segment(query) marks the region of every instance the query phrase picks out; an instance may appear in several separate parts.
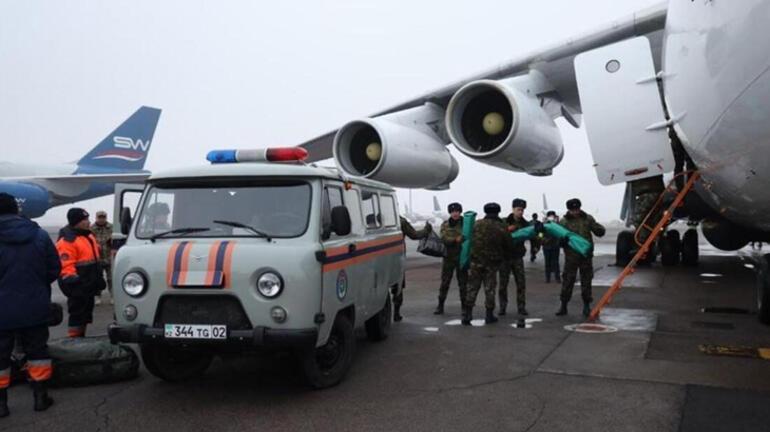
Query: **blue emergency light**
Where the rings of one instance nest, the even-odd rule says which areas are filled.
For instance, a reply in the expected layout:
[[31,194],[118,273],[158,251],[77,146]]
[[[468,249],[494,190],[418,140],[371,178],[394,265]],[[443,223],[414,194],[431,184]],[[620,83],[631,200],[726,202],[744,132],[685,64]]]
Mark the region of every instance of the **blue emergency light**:
[[298,147],[275,147],[277,148],[257,149],[231,150],[213,150],[208,153],[206,159],[213,164],[247,162],[290,162],[301,161],[307,158],[308,152],[304,148]]

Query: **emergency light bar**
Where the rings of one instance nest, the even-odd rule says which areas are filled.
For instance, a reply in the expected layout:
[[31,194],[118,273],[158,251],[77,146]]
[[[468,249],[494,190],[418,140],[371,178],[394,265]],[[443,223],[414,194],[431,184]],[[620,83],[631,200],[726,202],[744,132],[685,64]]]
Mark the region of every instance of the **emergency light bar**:
[[274,148],[260,149],[228,150],[215,150],[211,151],[207,154],[206,159],[213,164],[226,163],[253,162],[275,162],[302,161],[307,158],[308,154],[306,149],[299,147],[278,147]]

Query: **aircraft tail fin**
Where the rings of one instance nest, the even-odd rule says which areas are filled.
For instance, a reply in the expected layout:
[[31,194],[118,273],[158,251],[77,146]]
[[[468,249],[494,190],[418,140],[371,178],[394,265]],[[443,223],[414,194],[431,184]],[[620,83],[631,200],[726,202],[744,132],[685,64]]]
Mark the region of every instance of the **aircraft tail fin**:
[[543,206],[543,210],[546,211],[550,210],[547,203],[546,194],[544,193],[542,194]]
[[80,172],[140,170],[144,167],[161,111],[160,109],[142,106],[126,120],[84,156],[77,162]]
[[437,197],[434,194],[433,199],[434,212],[440,212],[441,210]]

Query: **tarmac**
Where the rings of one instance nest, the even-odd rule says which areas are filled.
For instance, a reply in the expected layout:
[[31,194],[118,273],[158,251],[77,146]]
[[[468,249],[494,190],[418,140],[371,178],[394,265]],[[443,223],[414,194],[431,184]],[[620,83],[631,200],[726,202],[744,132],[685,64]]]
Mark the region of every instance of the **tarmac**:
[[[180,384],[165,383],[141,369],[139,378],[125,383],[52,390],[56,404],[45,413],[33,413],[31,391],[25,386],[14,386],[9,393],[11,416],[0,420],[0,431],[175,431],[179,430],[384,431],[765,431],[770,430],[770,361],[759,358],[703,354],[698,346],[770,347],[770,328],[757,323],[753,272],[750,252],[726,254],[703,245],[699,267],[661,267],[659,263],[637,269],[600,319],[612,331],[604,333],[583,333],[565,330],[566,326],[582,322],[578,285],[566,317],[553,316],[558,306],[559,284],[544,282],[542,254],[534,263],[527,262],[527,308],[531,314],[523,321],[513,313],[492,325],[461,326],[457,289],[453,282],[444,316],[433,316],[440,276],[440,261],[414,253],[414,243],[409,243],[407,282],[402,322],[394,324],[388,340],[373,344],[359,334],[354,364],[344,382],[333,388],[319,391],[306,388],[291,360],[281,355],[218,358],[204,377]],[[594,296],[597,300],[623,269],[613,266],[614,234],[596,248]],[[106,301],[96,310],[96,322],[90,329],[91,334],[104,334],[113,312]],[[52,329],[52,338],[65,336],[64,325]],[[482,318],[483,292],[475,310],[477,318]],[[723,308],[720,313],[703,312],[702,308]],[[508,297],[516,298],[512,279]]]

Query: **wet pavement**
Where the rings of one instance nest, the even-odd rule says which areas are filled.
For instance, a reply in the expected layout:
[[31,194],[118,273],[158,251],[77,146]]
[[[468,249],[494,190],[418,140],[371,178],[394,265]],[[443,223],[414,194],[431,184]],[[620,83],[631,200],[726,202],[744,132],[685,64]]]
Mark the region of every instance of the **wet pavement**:
[[[770,328],[756,322],[754,276],[749,256],[704,252],[699,268],[663,268],[658,264],[638,269],[603,314],[600,322],[613,331],[598,333],[571,332],[564,328],[581,322],[578,286],[567,317],[553,316],[558,304],[559,284],[543,282],[541,254],[535,263],[527,263],[528,318],[508,315],[492,326],[476,320],[473,327],[459,326],[460,311],[457,290],[453,284],[444,316],[433,315],[439,281],[440,261],[414,254],[410,246],[403,322],[394,324],[390,338],[381,343],[372,343],[360,336],[352,369],[344,382],[332,389],[317,391],[306,389],[291,362],[280,356],[219,359],[201,378],[181,384],[167,384],[142,369],[139,379],[125,383],[52,391],[57,404],[45,413],[32,413],[30,389],[18,385],[10,390],[11,417],[0,420],[0,431],[119,431],[232,430],[437,431],[499,430],[514,431],[653,431],[770,430],[770,360],[706,355],[697,348],[702,344],[770,347]],[[620,272],[608,254],[595,258],[596,275],[594,295],[597,299]],[[103,333],[112,313],[108,303],[98,307],[94,331]],[[749,313],[703,313],[703,307],[732,312],[744,310]],[[64,327],[53,328],[54,337],[64,335]],[[598,253],[615,249],[609,242]],[[476,318],[481,318],[482,308],[476,306]]]

